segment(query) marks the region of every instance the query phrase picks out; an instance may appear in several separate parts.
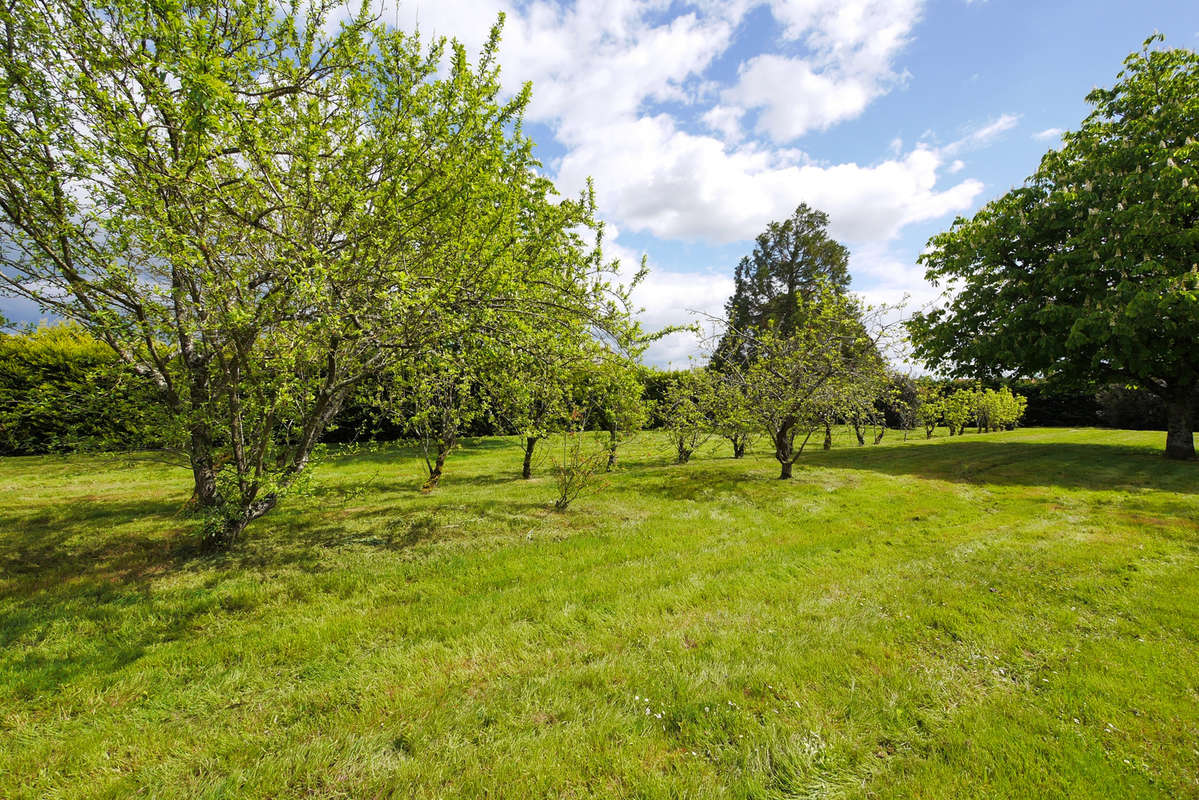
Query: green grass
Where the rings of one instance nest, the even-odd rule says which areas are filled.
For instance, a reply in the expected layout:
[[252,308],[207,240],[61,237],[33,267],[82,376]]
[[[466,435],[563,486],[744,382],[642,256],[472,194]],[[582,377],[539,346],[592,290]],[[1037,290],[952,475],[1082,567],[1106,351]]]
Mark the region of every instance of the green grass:
[[254,526],[240,551],[220,557],[196,555],[181,511],[189,474],[140,457],[0,458],[0,798],[553,797],[1197,797],[1199,784],[1199,466],[1162,460],[1160,432],[1033,430],[856,447],[804,453],[792,482],[776,481],[777,465],[761,452],[738,462],[712,446],[686,466],[671,465],[664,442],[647,434],[632,444],[606,490],[556,514],[548,478],[519,482],[520,448],[514,440],[479,440],[456,452],[436,493],[419,494],[420,465],[409,451],[391,450],[333,459],[319,468],[312,496],[292,499]]

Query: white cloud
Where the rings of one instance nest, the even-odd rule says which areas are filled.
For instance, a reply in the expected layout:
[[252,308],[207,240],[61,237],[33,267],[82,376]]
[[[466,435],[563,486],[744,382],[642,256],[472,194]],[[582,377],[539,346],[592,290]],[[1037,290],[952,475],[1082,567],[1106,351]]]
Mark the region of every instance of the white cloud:
[[[603,215],[613,226],[666,238],[725,243],[751,239],[771,220],[787,217],[803,201],[830,213],[832,235],[852,246],[854,275],[875,294],[889,299],[924,285],[920,272],[886,256],[888,244],[908,225],[968,209],[984,188],[976,179],[937,181],[966,167],[956,154],[986,145],[1020,120],[1007,113],[943,148],[894,140],[878,161],[835,163],[819,162],[803,151],[798,137],[857,117],[877,99],[902,84],[906,76],[899,61],[923,9],[924,0],[648,0],[581,0],[566,6],[546,0],[403,0],[401,7],[380,13],[385,21],[427,34],[452,34],[477,51],[500,10],[507,14],[500,56],[505,84],[511,90],[530,80],[534,88],[529,119],[548,125],[565,154],[553,164],[560,190],[572,194],[592,175]],[[715,272],[677,272],[652,268],[634,296],[647,329],[689,321],[688,310],[719,314],[732,288],[730,264],[720,264]],[[721,79],[712,67],[729,54],[748,11],[764,6],[780,26],[781,40],[757,40],[731,79]],[[654,345],[647,356],[652,362],[682,364],[698,345],[691,335],[676,335]],[[605,249],[632,265],[641,257],[622,248],[613,227]]]
[[770,4],[773,15],[783,26],[785,38],[803,41],[809,52],[801,56],[768,53],[755,56],[741,66],[737,84],[722,93],[725,103],[759,111],[757,128],[775,141],[784,142],[857,116],[873,101],[905,77],[893,68],[893,60],[908,41],[910,32],[919,17],[922,0],[776,0]]
[[1033,134],[1033,138],[1039,140],[1059,140],[1065,131],[1060,128],[1049,128]]
[[667,238],[696,239],[723,243],[753,238],[771,220],[787,217],[802,200],[830,213],[832,235],[853,242],[884,242],[893,238],[906,224],[936,218],[968,207],[982,190],[981,183],[968,179],[941,191],[935,187],[941,155],[921,145],[906,154],[868,167],[850,163],[827,166],[807,163],[752,145],[731,149],[715,138],[680,131],[669,117],[660,114],[606,127],[601,133],[579,141],[562,161],[559,175],[564,186],[579,186],[589,174],[595,177],[601,209],[623,227]]
[[723,95],[726,101],[748,109],[761,109],[756,127],[778,142],[790,141],[810,130],[828,128],[833,124],[856,116],[862,112],[875,93],[869,82],[852,76],[838,76],[816,71],[806,60],[768,54],[753,58],[742,67],[738,84]]
[[[817,164],[800,151],[742,138],[747,113],[777,142],[851,118],[902,78],[893,65],[919,16],[923,0],[740,0],[736,2],[698,2],[678,15],[669,0],[594,0],[565,7],[539,0],[512,9],[504,0],[408,2],[394,16],[402,28],[418,25],[427,33],[455,33],[470,47],[479,47],[499,10],[507,12],[501,58],[507,85],[534,81],[530,118],[550,126],[566,152],[555,167],[563,191],[575,191],[593,175],[604,216],[625,228],[662,236],[725,242],[753,237],[769,220],[788,215],[801,200],[830,212],[834,234],[854,241],[887,241],[910,223],[965,208],[982,189],[976,181],[963,181],[942,190],[935,185],[941,154],[921,144],[904,154],[901,142],[879,164]],[[765,4],[780,26],[785,41],[804,48],[806,54],[761,52],[743,63],[734,85],[718,90],[706,70],[731,46],[739,23],[750,8]],[[692,132],[679,117],[647,112],[648,104],[667,101],[683,104],[711,134]]]
[[987,145],[1003,133],[1015,127],[1019,122],[1021,116],[1017,114],[1005,113],[991,121],[971,131],[961,138],[954,141],[942,148],[942,152],[947,155],[954,155],[960,152],[979,148]]
[[707,127],[720,134],[726,141],[735,142],[741,138],[740,120],[744,114],[744,110],[739,108],[720,105],[715,105],[700,117]]

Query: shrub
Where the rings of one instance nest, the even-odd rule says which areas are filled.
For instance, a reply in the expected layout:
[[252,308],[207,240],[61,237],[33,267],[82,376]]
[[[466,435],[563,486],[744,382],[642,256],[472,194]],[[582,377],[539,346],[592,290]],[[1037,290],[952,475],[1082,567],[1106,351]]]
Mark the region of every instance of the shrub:
[[561,435],[561,451],[552,457],[556,491],[554,506],[559,511],[564,510],[585,491],[599,489],[606,485],[602,475],[607,471],[609,447],[588,447],[586,441],[589,434],[583,430],[585,416],[578,408],[570,411],[568,427]]
[[171,439],[167,420],[155,400],[154,386],[122,365],[110,348],[73,323],[40,327],[22,334],[0,334],[0,455],[26,455],[80,451],[143,449],[162,446]]
[[964,389],[958,389],[945,396],[941,401],[942,411],[941,416],[944,423],[948,428],[950,436],[958,435],[964,432],[965,427],[974,418],[975,405],[974,390]]
[[975,418],[979,432],[987,431],[1008,430],[1014,428],[1024,414],[1027,404],[1025,398],[1019,395],[1014,395],[1006,386],[998,390],[974,390],[972,394]]

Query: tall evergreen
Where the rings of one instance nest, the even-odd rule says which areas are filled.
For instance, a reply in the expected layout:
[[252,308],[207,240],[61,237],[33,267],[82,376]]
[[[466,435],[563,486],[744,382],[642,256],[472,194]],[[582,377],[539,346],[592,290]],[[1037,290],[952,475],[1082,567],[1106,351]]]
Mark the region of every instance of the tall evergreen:
[[742,258],[735,269],[735,290],[725,306],[727,327],[713,359],[713,366],[719,370],[721,364],[730,361],[745,365],[753,358],[749,348],[753,331],[762,330],[772,321],[777,334],[787,336],[798,327],[797,309],[822,285],[842,294],[849,286],[848,249],[827,234],[828,215],[801,202],[791,217],[781,222],[771,222],[765,231],[757,237],[752,254]]

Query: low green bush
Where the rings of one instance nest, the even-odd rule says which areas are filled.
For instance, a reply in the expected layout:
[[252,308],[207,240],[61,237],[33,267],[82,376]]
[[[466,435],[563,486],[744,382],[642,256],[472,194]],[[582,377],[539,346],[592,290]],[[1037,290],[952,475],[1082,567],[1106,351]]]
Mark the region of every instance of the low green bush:
[[0,334],[0,455],[24,455],[80,451],[147,449],[161,446],[166,438],[165,420],[153,396],[153,387],[121,364],[111,349],[73,324],[42,326],[22,334]]

